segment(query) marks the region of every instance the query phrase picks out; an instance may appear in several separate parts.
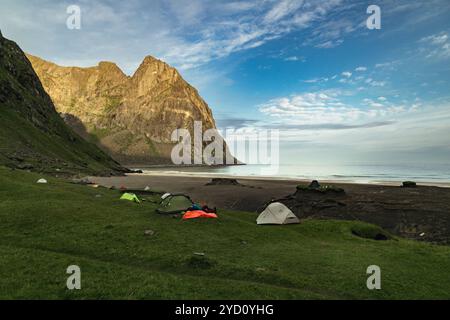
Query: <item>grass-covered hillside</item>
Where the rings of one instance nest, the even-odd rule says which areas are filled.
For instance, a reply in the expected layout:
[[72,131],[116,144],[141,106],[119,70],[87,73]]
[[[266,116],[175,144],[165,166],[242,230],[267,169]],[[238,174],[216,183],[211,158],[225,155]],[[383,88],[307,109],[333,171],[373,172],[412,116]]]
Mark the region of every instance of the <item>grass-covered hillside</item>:
[[[277,226],[256,226],[256,213],[219,211],[219,219],[187,221],[155,213],[155,205],[150,198],[140,204],[119,200],[120,191],[72,184],[63,180],[48,177],[49,184],[36,184],[40,174],[15,171],[0,166],[0,299],[21,298],[77,299],[81,298],[144,299],[363,299],[450,299],[450,276],[450,247],[433,245],[400,239],[378,241],[357,237],[352,230],[369,236],[375,227],[357,222],[308,220],[299,225]],[[366,270],[369,265],[379,265],[382,272],[382,290],[369,291],[366,287]],[[80,265],[82,289],[73,291],[66,290],[66,268],[70,265]]]
[[94,145],[86,142],[67,127],[56,111],[50,98],[44,90],[30,63],[21,50],[15,43],[4,38],[0,35],[0,164],[15,168],[70,175],[81,173],[103,174],[107,175],[121,173],[124,169]]

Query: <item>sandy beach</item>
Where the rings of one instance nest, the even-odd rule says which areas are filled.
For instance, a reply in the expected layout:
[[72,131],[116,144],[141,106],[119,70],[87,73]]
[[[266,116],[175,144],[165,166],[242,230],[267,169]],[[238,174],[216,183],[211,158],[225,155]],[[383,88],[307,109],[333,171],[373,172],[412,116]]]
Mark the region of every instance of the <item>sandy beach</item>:
[[309,181],[270,178],[266,179],[243,177],[235,177],[240,185],[207,185],[211,180],[211,176],[164,174],[153,173],[151,174],[131,174],[124,177],[90,177],[91,181],[107,187],[134,189],[143,189],[147,186],[156,191],[187,194],[196,202],[223,209],[254,212],[262,209],[266,203],[275,199],[281,199],[295,214],[301,218],[360,220],[376,224],[399,236],[442,244],[450,244],[450,188],[420,185],[416,188],[402,188],[397,184],[390,183],[376,184],[362,184],[322,181],[321,184],[330,184],[345,189],[345,194],[328,194],[304,193],[296,190],[298,184],[307,185]]

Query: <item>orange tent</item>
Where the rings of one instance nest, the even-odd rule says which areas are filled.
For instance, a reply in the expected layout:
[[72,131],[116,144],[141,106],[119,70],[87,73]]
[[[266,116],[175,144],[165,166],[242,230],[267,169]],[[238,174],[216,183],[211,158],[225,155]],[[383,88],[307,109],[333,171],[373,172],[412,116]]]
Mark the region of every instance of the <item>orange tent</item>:
[[207,213],[201,210],[195,210],[191,211],[187,211],[183,216],[183,220],[193,219],[198,218],[218,218],[218,216],[216,214],[212,213]]

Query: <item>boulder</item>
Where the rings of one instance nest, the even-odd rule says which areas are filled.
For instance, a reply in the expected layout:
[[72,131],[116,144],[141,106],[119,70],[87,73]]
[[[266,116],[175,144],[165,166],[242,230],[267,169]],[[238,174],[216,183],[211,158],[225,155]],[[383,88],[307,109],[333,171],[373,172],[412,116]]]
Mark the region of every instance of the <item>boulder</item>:
[[403,181],[402,187],[405,188],[416,188],[417,186],[416,182],[410,181],[405,181],[404,183]]
[[310,184],[308,188],[313,189],[318,189],[322,186],[320,184],[317,180],[313,180]]
[[218,185],[233,185],[237,186],[241,184],[235,179],[225,178],[213,178],[210,182],[206,184],[207,186]]
[[26,164],[18,164],[17,167],[18,169],[23,170],[31,170],[35,167],[33,165],[25,163]]
[[88,178],[85,178],[81,179],[73,179],[72,182],[73,184],[88,185],[92,183],[87,179]]
[[145,230],[144,233],[145,236],[152,236],[156,233],[152,230]]

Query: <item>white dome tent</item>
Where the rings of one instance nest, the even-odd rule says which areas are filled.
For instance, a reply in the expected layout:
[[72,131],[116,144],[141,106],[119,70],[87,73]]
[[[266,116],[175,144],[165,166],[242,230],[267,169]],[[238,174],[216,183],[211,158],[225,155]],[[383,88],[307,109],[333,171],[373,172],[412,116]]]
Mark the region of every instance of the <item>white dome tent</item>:
[[279,202],[275,202],[268,205],[265,209],[259,216],[257,219],[257,225],[274,224],[278,225],[291,224],[297,224],[301,222],[299,220],[290,209],[283,204]]

